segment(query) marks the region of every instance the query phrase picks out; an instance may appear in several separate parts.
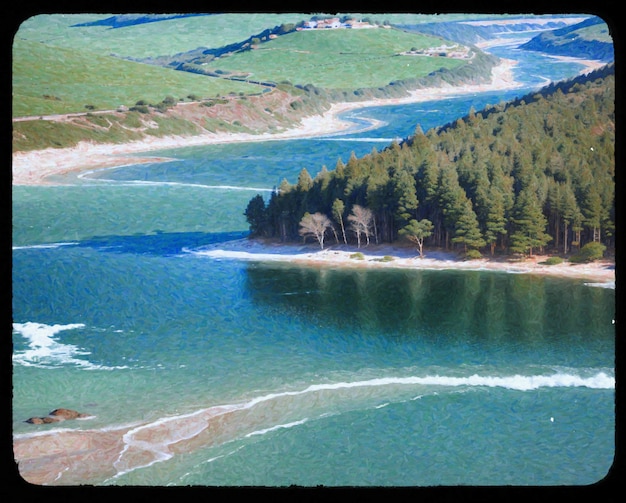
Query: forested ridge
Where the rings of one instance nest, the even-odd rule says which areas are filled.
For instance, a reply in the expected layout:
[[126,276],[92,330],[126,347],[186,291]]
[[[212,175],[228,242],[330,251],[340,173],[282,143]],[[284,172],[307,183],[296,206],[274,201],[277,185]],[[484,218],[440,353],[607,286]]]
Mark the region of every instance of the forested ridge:
[[610,249],[614,248],[615,96],[614,65],[608,65],[590,74],[549,86],[509,103],[488,106],[481,111],[470,110],[468,115],[442,127],[423,132],[418,124],[414,136],[359,158],[352,154],[345,164],[340,158],[332,171],[323,166],[315,178],[303,167],[295,184],[284,179],[266,203],[259,194],[250,201],[245,211],[252,237],[269,237],[290,241],[314,236],[323,248],[325,239],[361,246],[407,238],[416,244],[421,254],[422,246],[455,249],[474,257],[481,253],[516,253],[531,254],[544,250],[565,255],[577,252],[585,243],[598,242]]

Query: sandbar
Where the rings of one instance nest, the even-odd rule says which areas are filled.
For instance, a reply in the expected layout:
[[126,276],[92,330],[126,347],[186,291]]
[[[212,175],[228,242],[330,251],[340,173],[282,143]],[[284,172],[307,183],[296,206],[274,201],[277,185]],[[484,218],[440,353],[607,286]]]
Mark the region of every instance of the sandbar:
[[293,243],[287,244],[274,240],[245,238],[224,243],[220,243],[192,250],[183,251],[218,260],[246,260],[254,262],[280,262],[307,266],[341,268],[401,268],[406,269],[488,271],[579,279],[585,280],[590,286],[610,288],[615,288],[615,262],[609,259],[605,259],[587,263],[573,263],[565,260],[559,264],[549,265],[544,262],[550,257],[543,254],[535,254],[531,257],[507,256],[498,255],[469,260],[452,251],[424,249],[424,256],[420,258],[414,246],[400,242],[392,244],[372,244],[359,248],[349,245],[331,243],[322,250],[316,243]]

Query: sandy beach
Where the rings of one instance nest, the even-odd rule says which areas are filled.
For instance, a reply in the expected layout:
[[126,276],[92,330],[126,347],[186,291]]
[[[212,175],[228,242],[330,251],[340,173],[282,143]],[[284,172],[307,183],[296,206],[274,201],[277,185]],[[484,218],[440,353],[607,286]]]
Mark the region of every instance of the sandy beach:
[[341,120],[337,115],[347,111],[364,107],[414,103],[454,97],[488,91],[519,88],[520,84],[514,80],[512,70],[517,61],[503,60],[492,71],[491,83],[459,86],[449,85],[437,88],[426,88],[412,91],[409,96],[401,98],[369,100],[365,101],[336,103],[324,114],[304,118],[297,127],[277,133],[268,133],[256,135],[245,133],[213,133],[183,137],[173,136],[158,138],[154,137],[146,138],[140,141],[121,144],[97,144],[82,142],[75,147],[59,149],[51,148],[40,150],[14,153],[12,159],[12,185],[42,185],[53,184],[47,178],[53,175],[110,167],[160,161],[165,159],[149,155],[139,156],[134,155],[152,151],[191,146],[243,142],[296,139],[340,132],[353,125]]
[[[382,268],[403,268],[410,269],[488,271],[582,279],[587,281],[592,286],[615,288],[615,263],[609,259],[590,263],[576,264],[565,261],[560,264],[548,265],[544,263],[548,255],[535,255],[521,259],[507,256],[490,258],[486,256],[480,259],[465,260],[455,253],[438,250],[424,250],[424,257],[420,258],[414,247],[400,243],[392,244],[370,245],[359,249],[355,246],[345,245],[331,245],[322,250],[317,244],[283,244],[275,241],[242,239],[195,250],[185,251],[219,260],[229,259],[272,262],[282,262],[321,267]],[[362,254],[364,258],[356,258],[357,251]]]

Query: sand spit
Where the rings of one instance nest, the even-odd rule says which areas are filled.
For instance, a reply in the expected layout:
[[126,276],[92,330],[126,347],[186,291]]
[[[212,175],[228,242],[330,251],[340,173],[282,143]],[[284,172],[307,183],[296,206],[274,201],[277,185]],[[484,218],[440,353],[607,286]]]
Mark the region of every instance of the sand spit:
[[[420,258],[413,247],[399,245],[371,245],[358,249],[354,246],[340,245],[332,245],[322,249],[315,244],[284,244],[274,241],[242,239],[186,251],[197,255],[220,260],[229,259],[262,262],[279,262],[312,266],[339,268],[403,268],[408,269],[490,271],[548,276],[588,280],[592,285],[613,288],[615,284],[615,265],[613,261],[606,260],[589,263],[575,264],[565,261],[561,264],[549,265],[543,263],[549,257],[545,255],[535,255],[529,258],[519,259],[509,257],[485,258],[466,261],[455,253],[437,250],[425,250],[424,257]],[[362,256],[354,255],[361,252]]]

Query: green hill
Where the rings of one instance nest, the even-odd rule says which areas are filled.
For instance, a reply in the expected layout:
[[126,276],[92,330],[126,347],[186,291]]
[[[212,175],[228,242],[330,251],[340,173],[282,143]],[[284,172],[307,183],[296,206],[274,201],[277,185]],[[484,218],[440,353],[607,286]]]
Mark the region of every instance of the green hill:
[[377,28],[356,30],[308,30],[293,32],[261,44],[256,49],[236,54],[226,58],[218,58],[206,64],[207,69],[243,74],[258,80],[281,82],[285,80],[300,85],[308,84],[329,89],[349,89],[384,86],[395,80],[423,77],[442,68],[452,69],[467,64],[467,60],[435,56],[401,55],[414,49],[423,49],[442,45],[442,39],[418,34],[411,34],[394,29]]
[[[179,99],[191,94],[203,98],[232,93],[254,94],[263,91],[259,87],[223,77],[233,74],[261,81],[290,82],[295,85],[311,84],[317,87],[333,89],[379,88],[394,82],[412,80],[411,86],[419,87],[417,80],[432,73],[470,67],[474,61],[441,56],[405,55],[409,50],[440,46],[444,41],[439,38],[387,28],[352,30],[346,29],[293,32],[256,45],[254,49],[216,58],[206,64],[191,64],[184,68],[189,72],[178,72],[128,60],[200,52],[202,47],[215,49],[239,43],[271,27],[292,26],[308,17],[301,14],[259,14],[251,15],[229,14],[176,17],[78,15],[40,15],[26,20],[15,35],[13,50],[13,116],[84,112],[86,104],[95,109],[113,109],[121,105],[130,106],[141,100],[157,102],[169,96]],[[475,68],[475,73],[490,74],[488,67]],[[205,73],[204,77],[190,74],[191,72]]]
[[614,52],[613,43],[607,24],[600,18],[595,16],[587,20],[569,27],[542,33],[519,47],[522,49],[546,52],[557,55],[594,59],[607,62],[614,61]]
[[[14,37],[12,67],[12,112],[14,118],[32,118],[28,122],[14,121],[14,150],[71,146],[82,140],[123,142],[137,139],[142,130],[154,135],[195,134],[207,131],[234,131],[261,132],[287,127],[302,117],[327,110],[332,102],[361,100],[377,97],[405,96],[409,90],[427,86],[486,81],[497,58],[468,47],[428,35],[403,32],[383,23],[366,29],[330,29],[297,31],[310,16],[299,14],[231,14],[175,16],[153,15],[55,15],[34,16],[22,24]],[[84,114],[82,119],[57,120],[37,125],[35,118],[54,114]],[[186,115],[175,104],[184,101],[200,102],[202,106]],[[259,96],[264,99],[247,100],[241,121],[232,115],[242,110],[240,100]],[[116,112],[104,121],[84,115],[100,112]],[[136,108],[128,118],[122,117],[128,108]],[[266,33],[262,40],[255,40],[259,33]],[[282,110],[275,115],[266,110]],[[118,126],[108,128],[107,121]],[[218,109],[225,118],[215,115]]]
[[308,16],[303,14],[281,14],[264,13],[251,15],[233,14],[219,14],[173,18],[164,18],[150,23],[128,24],[118,27],[114,24],[104,22],[117,18],[119,25],[122,17],[103,14],[39,15],[28,19],[21,25],[17,34],[19,38],[40,42],[50,46],[81,50],[88,46],[90,52],[97,53],[108,56],[114,54],[121,57],[142,58],[176,54],[202,47],[219,47],[244,40],[251,35],[267,28],[289,22],[298,22]]
[[130,106],[141,100],[156,104],[169,95],[179,99],[191,94],[206,98],[231,92],[251,94],[261,92],[260,86],[239,82],[234,82],[130,62],[84,50],[80,51],[56,47],[16,38],[13,47],[13,117],[79,112],[86,111],[86,105],[98,110],[115,109],[121,105]]

